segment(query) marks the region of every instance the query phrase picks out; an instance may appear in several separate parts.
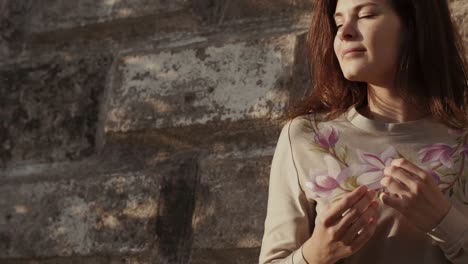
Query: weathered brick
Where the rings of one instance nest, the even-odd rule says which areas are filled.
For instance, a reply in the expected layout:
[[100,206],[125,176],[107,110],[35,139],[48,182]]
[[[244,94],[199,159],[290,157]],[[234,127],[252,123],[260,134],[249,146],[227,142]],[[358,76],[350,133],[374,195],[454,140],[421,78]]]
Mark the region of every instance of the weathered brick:
[[450,6],[453,18],[464,41],[466,51],[467,49],[468,51],[468,2],[466,1],[460,0],[456,0],[452,2]]
[[278,19],[278,17],[291,18],[297,17],[303,15],[310,15],[312,10],[313,0],[258,0],[254,1],[250,0],[193,0],[193,8],[200,16],[205,23],[218,25],[227,22],[235,20],[270,18]]
[[271,151],[267,150],[261,155],[261,150],[257,150],[257,154],[238,153],[240,157],[217,159],[206,158],[200,165],[200,186],[196,198],[196,205],[192,223],[194,232],[193,249],[214,249],[253,248],[260,247],[263,232],[267,201],[269,172],[271,159]]
[[2,202],[8,197],[14,199],[13,203],[2,203],[2,215],[0,232],[3,238],[0,258],[15,257],[32,257],[84,255],[115,251],[120,252],[141,252],[148,248],[155,239],[153,226],[158,211],[157,204],[159,197],[158,189],[160,184],[159,180],[139,172],[117,175],[104,179],[95,178],[84,181],[72,180],[51,183],[45,182],[34,184],[8,185],[1,187]]
[[79,0],[71,2],[56,0],[51,0],[45,5],[37,1],[32,7],[28,32],[35,33],[41,33],[112,21],[121,19],[160,15],[161,23],[167,15],[184,9],[185,14],[179,14],[180,17],[194,14],[200,23],[219,25],[226,21],[266,18],[274,18],[283,17],[288,18],[309,15],[312,9],[313,0],[263,0],[259,1],[243,0],[238,1],[224,0],[178,0],[168,1],[158,0],[154,1],[148,0],[101,0],[97,1],[89,0]]
[[211,121],[236,121],[260,118],[276,118],[283,115],[289,99],[288,92],[294,60],[294,53],[297,36],[293,34],[274,37],[266,37],[221,45],[213,45],[183,48],[123,56],[118,62],[117,70],[114,74],[105,109],[107,110],[104,123],[104,132],[122,132],[146,129],[157,129],[207,123]]
[[219,122],[207,125],[194,125],[183,127],[168,128],[149,131],[145,130],[133,132],[121,133],[110,133],[106,135],[105,144],[100,153],[123,153],[130,157],[145,157],[151,162],[170,159],[173,154],[182,151],[195,150],[214,154],[210,157],[217,159],[239,153],[249,152],[264,149],[272,149],[279,134],[280,123],[265,119],[261,120],[234,122]]
[[[69,263],[65,257],[114,255],[152,255],[154,260],[160,259],[162,263],[183,263],[187,261],[190,246],[191,226],[191,218],[194,206],[194,193],[197,183],[196,172],[196,162],[191,159],[178,159],[176,163],[167,163],[135,171],[125,171],[102,173],[92,173],[100,170],[100,163],[96,162],[91,166],[81,167],[82,177],[68,177],[62,174],[62,180],[43,180],[47,174],[58,174],[68,168],[57,171],[47,171],[35,176],[42,180],[29,181],[21,183],[9,182],[0,184],[0,260],[20,258],[39,259],[46,257],[63,257],[62,261],[55,263]],[[67,170],[79,173],[78,168],[71,167]]]
[[100,256],[91,257],[81,256],[79,257],[62,257],[48,258],[22,259],[15,259],[1,260],[3,264],[84,264],[82,263],[89,264],[146,264],[159,263],[163,264],[168,263],[161,259],[151,256]]
[[260,252],[260,248],[235,248],[231,249],[193,249],[189,264],[217,264],[221,263],[226,264],[258,264],[258,259]]
[[20,0],[16,1],[4,0],[0,0],[0,58],[3,62],[5,58],[18,56],[22,52],[25,40],[25,28],[28,21],[27,16],[30,10],[32,0]]
[[159,0],[83,0],[72,1],[50,0],[46,4],[36,1],[31,11],[31,20],[29,32],[36,33],[54,31],[60,29],[78,27],[85,25],[105,22],[119,19],[139,17],[164,13],[165,14],[183,9],[188,7],[189,0],[173,0],[169,1]]
[[18,163],[32,163],[75,160],[91,155],[94,151],[94,144],[100,99],[105,85],[105,80],[113,58],[109,55],[103,54],[92,58],[88,57],[70,61],[56,59],[38,64],[13,65],[9,68],[0,70],[0,104],[2,108],[0,115],[0,167],[14,165]]

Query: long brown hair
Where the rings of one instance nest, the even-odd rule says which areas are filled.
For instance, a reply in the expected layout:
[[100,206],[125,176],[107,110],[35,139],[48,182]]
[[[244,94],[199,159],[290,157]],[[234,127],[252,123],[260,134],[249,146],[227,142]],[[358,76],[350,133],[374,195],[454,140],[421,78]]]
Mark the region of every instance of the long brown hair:
[[[464,50],[462,41],[457,29],[451,19],[449,8],[446,0],[388,0],[404,25],[404,29],[402,33],[402,44],[398,60],[398,67],[395,82],[397,93],[420,109],[431,113],[434,118],[452,128],[463,129],[467,127],[467,102],[468,80]],[[329,120],[337,117],[346,111],[350,106],[359,105],[367,101],[367,84],[362,82],[353,82],[344,78],[333,48],[334,38],[337,30],[333,18],[337,0],[316,0],[313,17],[307,38],[307,42],[310,78],[312,85],[302,100],[297,105],[290,107],[287,117],[291,119],[303,115],[314,113],[325,113],[325,118]]]

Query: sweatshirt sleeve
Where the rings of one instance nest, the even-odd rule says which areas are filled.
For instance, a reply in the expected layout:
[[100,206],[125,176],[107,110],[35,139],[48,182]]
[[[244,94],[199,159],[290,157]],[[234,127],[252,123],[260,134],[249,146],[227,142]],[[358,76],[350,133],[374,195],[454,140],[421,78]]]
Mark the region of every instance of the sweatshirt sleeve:
[[311,202],[307,200],[304,192],[301,188],[297,172],[294,161],[293,152],[291,144],[291,124],[294,120],[289,122],[282,128],[272,160],[269,183],[267,212],[264,227],[264,232],[259,259],[260,264],[274,263],[277,264],[287,263],[302,264],[307,264],[302,253],[302,245],[310,236],[313,228],[310,223],[314,223],[315,211],[315,203]]
[[452,205],[448,213],[438,225],[428,233],[436,242],[442,250],[448,260],[455,264],[464,264],[468,263],[468,186],[465,179],[464,182],[464,186],[457,184],[454,187],[454,193],[450,198]]

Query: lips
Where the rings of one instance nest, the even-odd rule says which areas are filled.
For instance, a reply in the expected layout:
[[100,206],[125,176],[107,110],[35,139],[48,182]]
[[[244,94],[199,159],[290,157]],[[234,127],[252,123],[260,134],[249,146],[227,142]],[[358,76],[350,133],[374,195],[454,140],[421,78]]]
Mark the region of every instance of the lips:
[[366,51],[365,49],[360,47],[355,47],[357,48],[350,48],[343,50],[342,57],[343,57],[347,54],[353,52],[362,52]]

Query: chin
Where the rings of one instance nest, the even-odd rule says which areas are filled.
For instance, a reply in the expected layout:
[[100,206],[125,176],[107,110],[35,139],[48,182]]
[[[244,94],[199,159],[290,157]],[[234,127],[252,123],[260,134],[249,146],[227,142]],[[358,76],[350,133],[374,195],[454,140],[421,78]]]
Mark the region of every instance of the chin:
[[348,68],[343,70],[343,74],[346,79],[350,81],[354,81],[359,82],[363,81],[365,79],[366,71],[361,67],[350,67]]
[[345,75],[344,76],[347,80],[352,81],[358,82],[362,81],[363,77],[362,79],[362,74],[356,73],[352,72],[354,73],[347,72],[343,74]]

